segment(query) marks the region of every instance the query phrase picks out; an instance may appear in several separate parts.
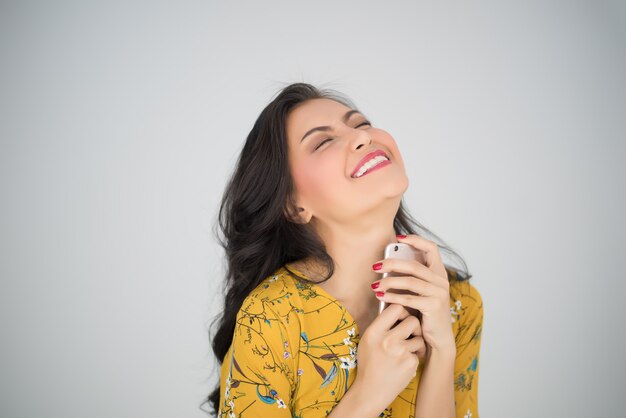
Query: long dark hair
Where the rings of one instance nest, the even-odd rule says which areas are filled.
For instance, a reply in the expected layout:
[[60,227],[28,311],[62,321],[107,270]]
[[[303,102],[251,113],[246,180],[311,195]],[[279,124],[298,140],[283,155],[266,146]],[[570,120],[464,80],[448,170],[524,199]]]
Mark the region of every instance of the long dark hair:
[[[310,99],[325,98],[334,100],[356,110],[351,100],[335,90],[318,88],[306,83],[296,83],[285,86],[262,111],[249,134],[236,163],[234,171],[225,188],[217,221],[225,239],[216,234],[217,239],[226,252],[227,268],[223,291],[224,297],[223,311],[211,322],[211,328],[217,321],[217,328],[214,336],[209,336],[214,354],[221,366],[232,341],[237,313],[249,293],[265,278],[285,264],[306,258],[318,261],[330,272],[322,281],[328,280],[334,272],[334,262],[325,249],[324,243],[309,224],[291,222],[287,215],[297,216],[297,209],[292,199],[294,189],[289,167],[286,122],[289,112],[296,106]],[[445,266],[454,273],[457,280],[467,280],[472,277],[468,272],[464,260],[438,237],[412,218],[401,202],[394,220],[395,234],[416,234],[435,241],[441,250],[457,258],[463,266],[462,271]],[[215,415],[219,408],[220,386],[219,379],[217,386],[201,404],[211,402]]]

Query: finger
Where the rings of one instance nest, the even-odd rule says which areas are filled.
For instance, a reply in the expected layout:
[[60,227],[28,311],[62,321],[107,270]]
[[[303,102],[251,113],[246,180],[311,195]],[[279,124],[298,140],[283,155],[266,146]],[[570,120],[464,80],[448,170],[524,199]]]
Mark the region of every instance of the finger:
[[372,290],[385,292],[389,289],[404,289],[423,296],[432,296],[436,290],[434,285],[416,277],[412,276],[389,276],[373,283],[378,283],[378,286],[372,288]]
[[392,304],[397,304],[416,309],[422,312],[429,311],[430,301],[433,297],[426,296],[422,296],[411,294],[401,294],[389,292],[384,292],[382,296],[376,295],[378,299],[386,302]]
[[390,329],[394,328],[399,323],[404,319],[409,316],[415,316],[413,313],[409,312],[407,308],[401,305],[398,306],[402,306],[402,311]]
[[398,306],[402,306],[402,308],[401,312],[396,321],[398,322],[408,317],[409,316],[411,316],[411,314],[406,308],[406,307],[405,307],[401,305]]
[[412,335],[417,336],[422,336],[420,320],[412,314],[404,319],[397,325],[392,329],[389,332],[390,337],[400,341],[402,341],[406,339]]
[[417,353],[419,359],[425,358],[426,352],[426,344],[422,336],[418,336],[420,337],[415,337],[408,339],[402,343],[406,348],[409,351],[413,353]]
[[433,284],[441,282],[442,278],[428,267],[415,260],[410,260],[390,258],[378,261],[383,264],[380,269],[374,271],[380,273],[392,272],[397,274],[398,273],[416,277]]
[[397,304],[389,304],[372,322],[368,328],[374,328],[377,332],[381,333],[385,332],[391,328],[397,321],[405,318],[411,314],[408,311],[404,306]]
[[427,262],[426,267],[431,267],[434,263],[443,264],[442,261],[438,245],[434,242],[430,240],[424,238],[416,234],[408,234],[405,238],[397,237],[398,242],[406,243],[421,251],[425,253],[426,260]]

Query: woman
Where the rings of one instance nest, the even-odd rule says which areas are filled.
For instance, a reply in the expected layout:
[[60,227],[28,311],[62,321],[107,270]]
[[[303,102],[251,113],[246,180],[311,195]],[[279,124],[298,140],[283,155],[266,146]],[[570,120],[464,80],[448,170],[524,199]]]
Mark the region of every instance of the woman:
[[[402,197],[409,184],[403,160],[392,135],[375,125],[344,96],[303,83],[295,83],[284,88],[260,114],[249,134],[223,198],[219,216],[228,263],[224,309],[211,345],[221,365],[220,383],[207,399],[219,417],[477,417],[478,361],[483,313],[481,294],[467,281],[472,276],[444,265],[438,248],[460,257],[445,244],[439,245],[417,234],[415,227],[429,231],[411,218],[402,206]],[[390,242],[403,242],[421,251],[425,260],[382,260],[384,247]],[[379,301],[389,302],[389,306],[378,315]],[[381,273],[394,271],[397,276],[383,279]],[[414,292],[402,295],[393,289]],[[422,318],[412,314],[419,310]]]

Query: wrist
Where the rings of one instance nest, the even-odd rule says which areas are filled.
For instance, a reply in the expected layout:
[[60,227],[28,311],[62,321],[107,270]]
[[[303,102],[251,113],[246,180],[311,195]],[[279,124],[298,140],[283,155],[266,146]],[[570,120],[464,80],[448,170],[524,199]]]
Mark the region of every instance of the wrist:
[[385,406],[382,407],[375,402],[376,398],[375,394],[369,393],[362,381],[362,380],[357,377],[344,396],[343,399],[347,398],[350,409],[351,416],[358,417],[378,417],[381,412],[385,409]]
[[450,337],[452,338],[448,341],[444,342],[440,342],[439,344],[435,345],[429,345],[429,349],[432,351],[436,351],[437,353],[450,355],[451,354],[456,355],[456,343],[454,337]]
[[436,348],[431,346],[428,351],[427,359],[431,360],[444,361],[450,361],[454,363],[456,356],[456,346],[448,347],[442,347]]

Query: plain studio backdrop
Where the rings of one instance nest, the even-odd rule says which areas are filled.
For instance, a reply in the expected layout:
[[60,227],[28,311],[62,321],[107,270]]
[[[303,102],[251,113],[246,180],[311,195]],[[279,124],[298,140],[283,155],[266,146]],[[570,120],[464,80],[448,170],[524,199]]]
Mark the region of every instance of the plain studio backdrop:
[[626,292],[624,266],[625,237],[626,37],[624,4],[608,1],[474,1],[458,2],[128,1],[109,2],[59,2],[3,1],[0,6],[0,187],[2,192],[0,242],[0,415],[4,418],[206,417],[199,405],[217,381],[217,367],[206,335],[211,318],[221,309],[220,289],[226,262],[212,232],[225,183],[252,124],[274,94],[289,83],[302,81],[346,93],[374,122],[396,138],[411,181],[404,198],[413,216],[463,255],[483,300],[485,313],[479,369],[479,411],[481,417],[618,417],[626,410],[623,310]]

